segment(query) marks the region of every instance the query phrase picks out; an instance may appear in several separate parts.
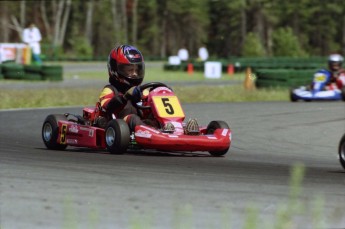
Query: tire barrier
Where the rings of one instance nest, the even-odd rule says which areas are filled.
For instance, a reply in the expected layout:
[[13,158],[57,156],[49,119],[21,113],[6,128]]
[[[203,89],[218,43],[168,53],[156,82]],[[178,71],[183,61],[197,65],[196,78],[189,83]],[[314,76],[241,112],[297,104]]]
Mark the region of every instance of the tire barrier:
[[11,63],[9,64],[5,63],[7,64],[4,64],[0,65],[0,79],[2,78],[6,79],[23,80],[31,80],[29,81],[38,80],[61,81],[63,80],[63,70],[62,66],[56,65],[23,65]]
[[314,70],[301,70],[281,69],[257,69],[255,72],[256,79],[255,83],[257,88],[277,87],[281,87],[288,88],[293,87],[310,84],[312,80],[314,73],[318,70],[312,69]]
[[179,65],[176,65],[164,64],[163,69],[167,71],[188,71],[188,65],[192,64],[193,66],[193,70],[196,71],[204,71],[204,62],[183,62]]
[[25,76],[25,80],[41,80],[43,79],[41,73],[42,66],[38,65],[24,65]]
[[59,81],[63,80],[63,70],[62,66],[54,65],[50,66],[42,66],[42,70],[41,73],[44,81],[45,80],[55,81]]
[[7,79],[11,79],[18,80],[25,79],[25,74],[24,67],[23,65],[13,64],[7,64],[2,66],[3,70],[4,78]]
[[[311,57],[305,58],[283,57],[242,57],[240,58],[218,59],[214,61],[222,62],[222,70],[225,74],[228,69],[226,68],[230,65],[234,65],[234,72],[241,72],[245,71],[249,67],[255,71],[258,69],[280,69],[303,70],[318,69],[326,67],[327,61],[327,57]],[[179,65],[169,65],[168,63],[164,64],[164,70],[170,71],[176,71],[178,70],[183,71],[187,71],[187,64],[189,64],[184,62]],[[188,63],[192,63],[195,71],[204,71],[204,62],[192,60]]]

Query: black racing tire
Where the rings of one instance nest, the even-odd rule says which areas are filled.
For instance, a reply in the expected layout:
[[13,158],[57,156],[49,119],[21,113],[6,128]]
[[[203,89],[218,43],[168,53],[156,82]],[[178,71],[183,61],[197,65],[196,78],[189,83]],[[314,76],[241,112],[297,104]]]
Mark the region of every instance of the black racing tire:
[[294,88],[291,88],[290,91],[290,101],[293,102],[297,102],[298,100],[294,94],[293,92]]
[[[227,123],[223,121],[211,121],[207,127],[207,129],[206,133],[208,134],[212,134],[214,133],[216,129],[230,129]],[[227,149],[219,151],[209,151],[209,152],[212,156],[219,157],[224,155],[228,152],[229,148],[227,148]]]
[[340,163],[345,170],[345,134],[344,134],[341,139],[339,145],[338,154],[339,152],[339,159]]
[[345,86],[343,86],[341,90],[342,95],[342,99],[345,103]]
[[60,120],[64,121],[68,121],[66,117],[64,115],[60,114],[55,114],[53,115],[48,115],[45,120],[42,127],[42,138],[45,145],[48,149],[55,150],[62,150],[66,149],[67,145],[65,144],[61,144],[57,143],[58,133],[59,135],[58,121]]
[[111,154],[122,154],[126,152],[130,142],[130,131],[128,125],[124,120],[120,119],[114,119],[110,121],[109,121],[105,129],[105,141],[107,149]]

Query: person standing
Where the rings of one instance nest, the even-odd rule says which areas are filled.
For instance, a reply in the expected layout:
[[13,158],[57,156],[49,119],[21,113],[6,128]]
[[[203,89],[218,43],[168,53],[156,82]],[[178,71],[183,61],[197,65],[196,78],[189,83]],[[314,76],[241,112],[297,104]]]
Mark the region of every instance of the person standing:
[[40,43],[41,39],[42,39],[40,31],[35,25],[36,24],[31,23],[27,29],[26,27],[23,31],[23,42],[27,44],[31,48],[32,56],[33,60],[38,64],[41,64],[42,62],[39,55],[41,54],[41,50]]
[[209,56],[208,51],[206,47],[203,46],[199,48],[198,53],[199,58],[201,61],[205,61],[207,60]]
[[188,61],[189,57],[189,53],[187,49],[184,47],[178,50],[178,54],[177,54],[181,61],[186,61],[184,62]]

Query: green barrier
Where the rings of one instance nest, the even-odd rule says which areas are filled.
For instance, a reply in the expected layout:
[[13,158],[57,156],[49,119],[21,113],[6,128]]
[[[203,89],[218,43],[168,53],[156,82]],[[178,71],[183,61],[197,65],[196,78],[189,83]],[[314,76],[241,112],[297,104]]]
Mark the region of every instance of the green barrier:
[[59,81],[63,80],[63,70],[62,66],[56,65],[42,65],[44,66],[38,65],[21,65],[13,63],[6,63],[1,65],[0,66],[0,79],[4,78],[5,79],[28,80],[46,80]]
[[63,79],[62,75],[46,75],[48,76],[43,76],[43,80],[56,81],[62,81]]
[[63,70],[62,66],[56,65],[43,65],[41,70],[42,78],[43,80],[58,81],[62,81],[63,79]]
[[24,65],[24,69],[25,73],[30,73],[41,74],[42,66],[40,65]]
[[256,82],[256,87],[260,88],[261,87],[292,87],[309,84],[311,83],[313,75],[316,71],[317,70],[301,70],[291,69],[293,70],[285,69],[260,69],[255,72],[255,73],[257,77]]
[[2,68],[3,68],[3,72],[5,80],[6,79],[24,79],[25,74],[24,69],[25,68],[21,65],[15,64],[10,63],[12,64],[4,64]]
[[174,65],[164,64],[163,69],[166,71],[178,71],[182,70],[182,69],[181,65]]
[[263,68],[268,69],[309,69],[322,68],[326,67],[327,63],[327,57],[312,57],[304,58],[282,57],[253,57],[244,58],[246,57],[237,58],[233,57],[228,60],[226,60],[226,64],[230,63],[234,64],[236,71],[242,71],[249,67],[255,70]]
[[25,79],[25,75],[24,71],[20,72],[5,72],[4,74],[4,78],[7,79],[13,79],[20,80]]
[[28,80],[36,80],[34,81],[38,80],[42,80],[43,78],[41,74],[27,73],[26,72],[23,78],[23,79]]

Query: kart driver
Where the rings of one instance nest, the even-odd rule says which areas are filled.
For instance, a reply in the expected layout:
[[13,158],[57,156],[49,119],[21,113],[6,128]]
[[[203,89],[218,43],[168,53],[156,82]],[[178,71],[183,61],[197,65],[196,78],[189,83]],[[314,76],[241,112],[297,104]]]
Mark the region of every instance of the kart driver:
[[345,85],[345,70],[342,68],[343,58],[340,54],[331,54],[328,58],[328,67],[331,74],[331,78],[327,85],[325,89],[328,90],[332,90],[337,88],[342,89]]
[[[99,100],[101,108],[106,114],[108,119],[114,114],[116,118],[124,119],[129,126],[131,131],[135,131],[135,126],[140,125],[148,125],[159,128],[159,124],[154,120],[142,120],[138,109],[132,104],[141,101],[142,94],[138,86],[143,82],[145,71],[144,59],[140,51],[135,47],[128,45],[121,45],[112,49],[108,57],[107,65],[109,77],[109,84],[104,87],[99,97]],[[191,119],[187,124],[186,129],[186,133],[190,132],[192,133],[199,129],[198,125],[195,119]],[[161,129],[166,132],[173,132],[175,128],[172,123],[168,123]]]

